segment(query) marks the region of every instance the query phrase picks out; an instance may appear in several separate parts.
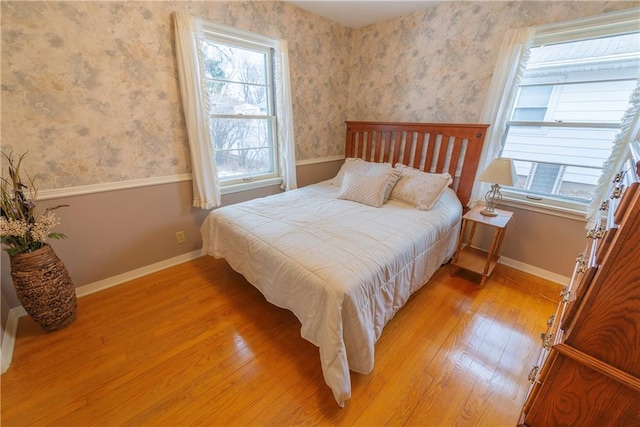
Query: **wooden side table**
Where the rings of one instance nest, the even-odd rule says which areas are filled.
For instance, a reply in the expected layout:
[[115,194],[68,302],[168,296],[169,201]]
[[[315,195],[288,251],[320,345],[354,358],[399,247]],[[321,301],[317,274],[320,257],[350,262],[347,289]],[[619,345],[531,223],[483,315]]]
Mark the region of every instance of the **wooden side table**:
[[[457,249],[452,262],[452,267],[451,275],[455,274],[459,268],[482,275],[480,286],[483,286],[490,276],[498,262],[500,255],[500,250],[508,224],[511,220],[513,213],[508,211],[496,209],[498,215],[494,217],[485,216],[480,213],[481,207],[470,210],[462,217],[462,227]],[[471,247],[477,224],[494,227],[494,237],[490,248],[488,252],[477,248]],[[464,242],[466,231],[470,224],[469,236],[466,242]]]

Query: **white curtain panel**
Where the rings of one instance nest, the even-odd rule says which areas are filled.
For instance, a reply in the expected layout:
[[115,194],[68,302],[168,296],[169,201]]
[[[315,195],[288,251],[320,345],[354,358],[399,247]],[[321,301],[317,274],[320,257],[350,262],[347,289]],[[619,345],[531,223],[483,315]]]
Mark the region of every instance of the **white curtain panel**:
[[481,155],[476,178],[468,207],[473,207],[484,202],[484,196],[491,184],[478,181],[478,178],[494,158],[499,156],[502,149],[502,141],[506,123],[516,98],[518,86],[527,63],[529,56],[529,50],[532,44],[535,33],[535,29],[533,27],[514,30],[506,34],[502,44],[489,88],[487,99],[479,123],[490,123]]
[[199,56],[201,55],[203,35],[201,19],[184,13],[173,12],[175,31],[177,63],[181,94],[186,123],[191,156],[193,187],[193,206],[205,209],[211,209],[220,205],[220,191],[218,183],[215,161],[215,154],[208,129],[209,121],[208,107],[205,102],[203,79],[204,73]]
[[586,215],[587,219],[586,229],[593,229],[598,221],[600,205],[611,195],[608,193],[609,185],[613,180],[616,174],[625,168],[625,162],[631,157],[630,144],[640,144],[640,79],[638,79],[636,86],[630,98],[630,106],[623,117],[621,123],[621,129],[615,138],[610,156],[603,165],[603,169],[596,187],[592,201],[588,207]]
[[281,40],[276,43],[275,56],[276,107],[278,114],[278,133],[277,137],[278,143],[280,172],[283,178],[282,189],[287,190],[297,189],[295,145],[293,123],[292,100],[291,96],[289,67],[288,50],[287,41]]

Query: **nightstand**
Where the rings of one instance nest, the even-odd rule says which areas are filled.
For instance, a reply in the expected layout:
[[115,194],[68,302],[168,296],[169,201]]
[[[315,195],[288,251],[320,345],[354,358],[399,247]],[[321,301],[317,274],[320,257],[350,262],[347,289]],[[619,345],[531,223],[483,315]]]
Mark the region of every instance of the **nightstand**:
[[[504,210],[496,209],[498,215],[493,217],[485,216],[480,213],[481,207],[470,210],[462,218],[462,227],[457,249],[452,261],[452,267],[451,275],[455,274],[459,268],[473,272],[482,275],[481,286],[487,281],[498,262],[500,255],[500,249],[503,241],[507,226],[511,220],[513,213]],[[494,228],[494,235],[489,252],[473,247],[472,244],[473,238],[478,224]],[[470,226],[468,239],[464,243],[466,231]]]

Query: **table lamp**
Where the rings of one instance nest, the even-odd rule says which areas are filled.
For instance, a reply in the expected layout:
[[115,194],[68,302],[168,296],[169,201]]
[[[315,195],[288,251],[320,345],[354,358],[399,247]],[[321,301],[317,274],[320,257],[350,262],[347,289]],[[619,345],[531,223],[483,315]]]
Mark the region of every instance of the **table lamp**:
[[483,182],[491,183],[491,189],[485,194],[485,206],[480,213],[485,216],[498,216],[495,207],[502,199],[502,195],[500,192],[500,185],[513,186],[517,180],[517,176],[512,159],[499,157],[493,160],[480,176],[479,180]]

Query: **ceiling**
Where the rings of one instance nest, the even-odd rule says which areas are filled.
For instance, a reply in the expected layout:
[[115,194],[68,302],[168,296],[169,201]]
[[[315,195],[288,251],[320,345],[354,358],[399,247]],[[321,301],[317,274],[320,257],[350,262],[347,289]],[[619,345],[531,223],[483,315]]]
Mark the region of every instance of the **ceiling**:
[[298,7],[329,19],[351,28],[358,28],[398,16],[408,14],[418,10],[422,10],[442,2],[435,0],[391,1],[340,0],[328,1],[304,0],[293,1],[289,0],[288,2]]

